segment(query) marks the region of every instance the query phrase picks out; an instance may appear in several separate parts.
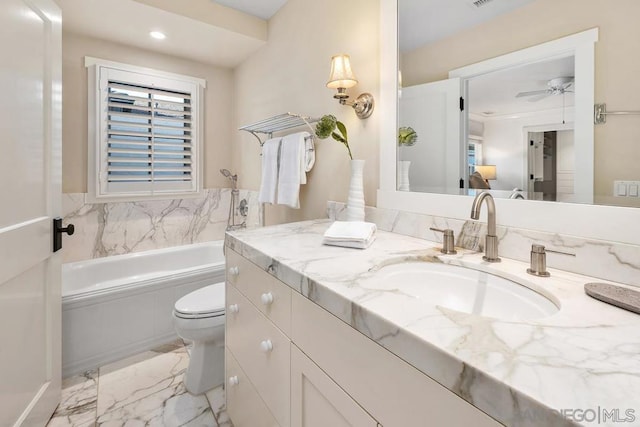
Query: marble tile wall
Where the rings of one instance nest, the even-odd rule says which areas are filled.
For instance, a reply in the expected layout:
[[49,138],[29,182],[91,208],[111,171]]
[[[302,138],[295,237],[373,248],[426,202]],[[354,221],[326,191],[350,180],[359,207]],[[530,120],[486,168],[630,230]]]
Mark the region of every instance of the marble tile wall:
[[[75,227],[75,235],[63,237],[63,262],[72,262],[90,259],[200,242],[223,239],[228,217],[231,192],[227,187],[223,189],[206,189],[203,197],[171,200],[108,203],[92,204],[85,203],[85,193],[71,193],[63,194],[62,205],[64,224],[73,223]],[[257,198],[257,192],[241,190],[239,200],[247,199],[249,206],[247,227],[259,226],[260,208]]]
[[[581,238],[562,234],[503,227],[498,225],[497,232],[499,239],[499,253],[502,257],[529,262],[532,243],[543,244],[546,248],[575,254],[575,256],[547,253],[547,266],[549,267],[640,287],[640,246],[608,241]],[[365,213],[366,221],[376,223],[377,227],[382,230],[442,243],[442,234],[428,229],[431,227],[454,230],[456,246],[478,251],[483,250],[486,231],[486,221],[462,220],[400,211],[396,210],[367,207]],[[327,214],[330,219],[342,221],[345,217],[345,203],[329,201],[327,205]]]

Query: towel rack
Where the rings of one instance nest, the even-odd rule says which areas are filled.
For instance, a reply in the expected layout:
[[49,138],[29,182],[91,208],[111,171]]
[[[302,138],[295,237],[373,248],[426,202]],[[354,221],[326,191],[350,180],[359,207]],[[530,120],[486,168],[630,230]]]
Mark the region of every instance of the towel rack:
[[[250,132],[259,142],[261,148],[267,140],[273,137],[273,133],[282,131],[288,129],[304,126],[306,125],[310,131],[310,135],[304,139],[311,141],[311,147],[308,151],[313,152],[315,149],[313,143],[315,136],[315,129],[310,125],[321,120],[318,118],[313,118],[289,112],[279,115],[273,116],[251,124],[239,127],[238,130]],[[260,210],[260,225],[265,226],[265,206],[263,203]],[[264,136],[263,140],[260,135]]]
[[[306,125],[310,130],[312,139],[315,134],[315,131],[311,124],[319,121],[319,118],[313,118],[293,113],[288,112],[283,114],[277,115],[252,124],[246,125],[237,129],[249,132],[257,138],[261,146],[263,146],[265,141],[273,136],[273,133],[296,127],[304,126]],[[266,136],[266,138],[262,139],[259,134]]]
[[640,115],[640,111],[613,111],[607,112],[606,104],[602,103],[603,104],[595,104],[594,111],[594,124],[602,124],[606,123],[606,115]]

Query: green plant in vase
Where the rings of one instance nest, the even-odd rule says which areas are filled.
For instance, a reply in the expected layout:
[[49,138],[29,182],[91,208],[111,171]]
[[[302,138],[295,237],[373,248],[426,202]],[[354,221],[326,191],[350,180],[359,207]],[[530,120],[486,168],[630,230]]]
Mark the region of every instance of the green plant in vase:
[[316,129],[315,132],[317,137],[324,140],[330,136],[335,140],[343,144],[347,148],[350,159],[353,160],[353,158],[348,141],[346,126],[341,122],[337,120],[335,116],[331,115],[324,115],[316,125]]

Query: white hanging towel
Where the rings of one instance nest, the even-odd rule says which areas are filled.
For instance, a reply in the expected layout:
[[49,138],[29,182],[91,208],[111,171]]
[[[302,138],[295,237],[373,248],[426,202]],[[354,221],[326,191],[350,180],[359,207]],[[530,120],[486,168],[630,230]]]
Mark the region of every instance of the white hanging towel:
[[280,167],[278,177],[277,203],[285,205],[295,209],[299,209],[299,192],[301,184],[306,184],[306,157],[305,138],[309,136],[309,132],[301,132],[282,137],[282,146],[280,152]]
[[262,174],[261,185],[259,195],[259,202],[272,204],[276,202],[276,195],[278,180],[278,156],[282,138],[273,138],[266,141],[265,142],[262,147]]

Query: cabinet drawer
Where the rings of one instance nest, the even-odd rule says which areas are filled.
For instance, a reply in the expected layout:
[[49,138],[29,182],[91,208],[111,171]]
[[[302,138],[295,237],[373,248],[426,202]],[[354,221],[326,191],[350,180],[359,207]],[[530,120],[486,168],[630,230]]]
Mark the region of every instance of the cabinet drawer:
[[420,426],[424,425],[458,427],[496,427],[502,425],[418,370],[301,295],[293,294],[292,299],[292,341],[330,376],[356,401],[384,426]]
[[290,335],[291,323],[291,288],[227,247],[226,259],[227,271],[227,281],[232,284],[246,297],[267,317],[287,335]]
[[236,427],[279,427],[275,419],[229,350],[226,350],[225,354],[226,378],[226,406],[229,416]]
[[226,345],[238,362],[279,423],[283,427],[289,427],[290,409],[289,401],[290,397],[290,340],[277,328],[231,285],[227,284],[226,289],[227,308],[226,321]]

